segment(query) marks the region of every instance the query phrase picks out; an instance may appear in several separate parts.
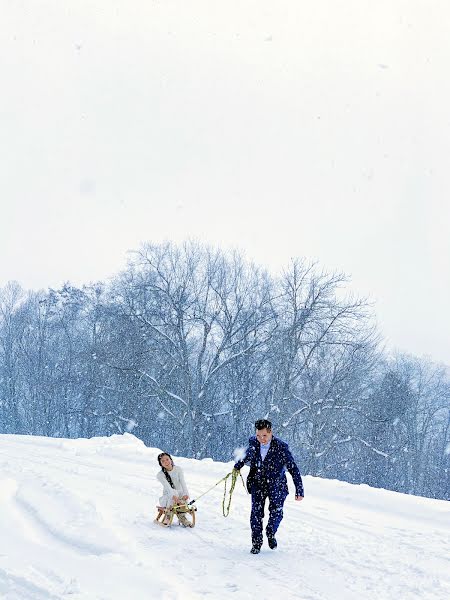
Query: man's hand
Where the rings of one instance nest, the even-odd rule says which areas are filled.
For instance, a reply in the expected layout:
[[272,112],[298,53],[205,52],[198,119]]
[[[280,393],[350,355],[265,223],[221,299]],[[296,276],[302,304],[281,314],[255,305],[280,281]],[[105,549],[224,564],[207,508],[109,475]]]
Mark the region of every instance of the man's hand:
[[302,496],[297,496],[296,494],[295,499],[297,501],[302,501],[304,497]]
[[190,496],[185,495],[183,497],[182,495],[182,500],[187,501],[189,497]]

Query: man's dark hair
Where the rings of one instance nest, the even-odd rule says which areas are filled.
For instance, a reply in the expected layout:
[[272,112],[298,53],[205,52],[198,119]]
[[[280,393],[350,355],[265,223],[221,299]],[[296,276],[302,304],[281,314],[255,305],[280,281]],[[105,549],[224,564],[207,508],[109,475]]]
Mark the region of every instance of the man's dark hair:
[[269,420],[265,419],[260,419],[255,422],[255,429],[258,430],[266,429],[269,431],[273,430],[272,429],[272,424]]

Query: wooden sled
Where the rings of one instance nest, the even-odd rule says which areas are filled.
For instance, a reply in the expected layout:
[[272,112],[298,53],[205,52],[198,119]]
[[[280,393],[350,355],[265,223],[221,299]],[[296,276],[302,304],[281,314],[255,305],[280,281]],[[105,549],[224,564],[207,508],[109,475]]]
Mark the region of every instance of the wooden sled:
[[169,527],[171,526],[175,515],[180,515],[179,524],[185,527],[193,528],[195,525],[195,520],[196,507],[185,505],[179,505],[168,509],[165,507],[157,506],[157,516],[153,522],[163,527]]

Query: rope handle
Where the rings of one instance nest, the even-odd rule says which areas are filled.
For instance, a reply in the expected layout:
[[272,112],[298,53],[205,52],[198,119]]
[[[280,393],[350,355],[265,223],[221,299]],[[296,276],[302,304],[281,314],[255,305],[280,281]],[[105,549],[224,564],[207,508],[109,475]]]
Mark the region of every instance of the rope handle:
[[[222,506],[223,516],[225,517],[229,516],[232,495],[233,493],[238,475],[240,476],[243,486],[248,495],[242,475],[238,469],[233,469],[233,470],[211,487],[195,499],[191,500],[187,505],[189,506],[195,503],[199,499],[211,491],[217,486],[224,481],[224,493],[223,497]],[[231,475],[231,484],[229,492],[228,491],[229,496],[227,508],[225,506],[227,491],[227,480]]]
[[[222,505],[223,515],[225,518],[229,515],[232,496],[235,486],[238,475],[240,476],[243,485],[245,490],[247,491],[245,485],[242,475],[238,469],[233,469],[224,479],[224,493]],[[228,505],[225,509],[225,507],[227,488],[227,480],[230,474],[232,478],[229,493]]]

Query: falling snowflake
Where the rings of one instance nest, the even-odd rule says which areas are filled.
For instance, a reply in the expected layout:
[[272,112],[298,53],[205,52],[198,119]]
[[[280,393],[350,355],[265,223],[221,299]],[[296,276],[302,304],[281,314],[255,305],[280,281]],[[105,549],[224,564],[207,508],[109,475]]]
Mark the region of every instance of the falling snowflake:
[[246,447],[239,447],[234,449],[233,454],[235,461],[239,461],[244,459],[246,452]]
[[137,425],[137,422],[133,419],[129,419],[131,420],[128,420],[126,427],[125,426],[126,431],[130,433]]

